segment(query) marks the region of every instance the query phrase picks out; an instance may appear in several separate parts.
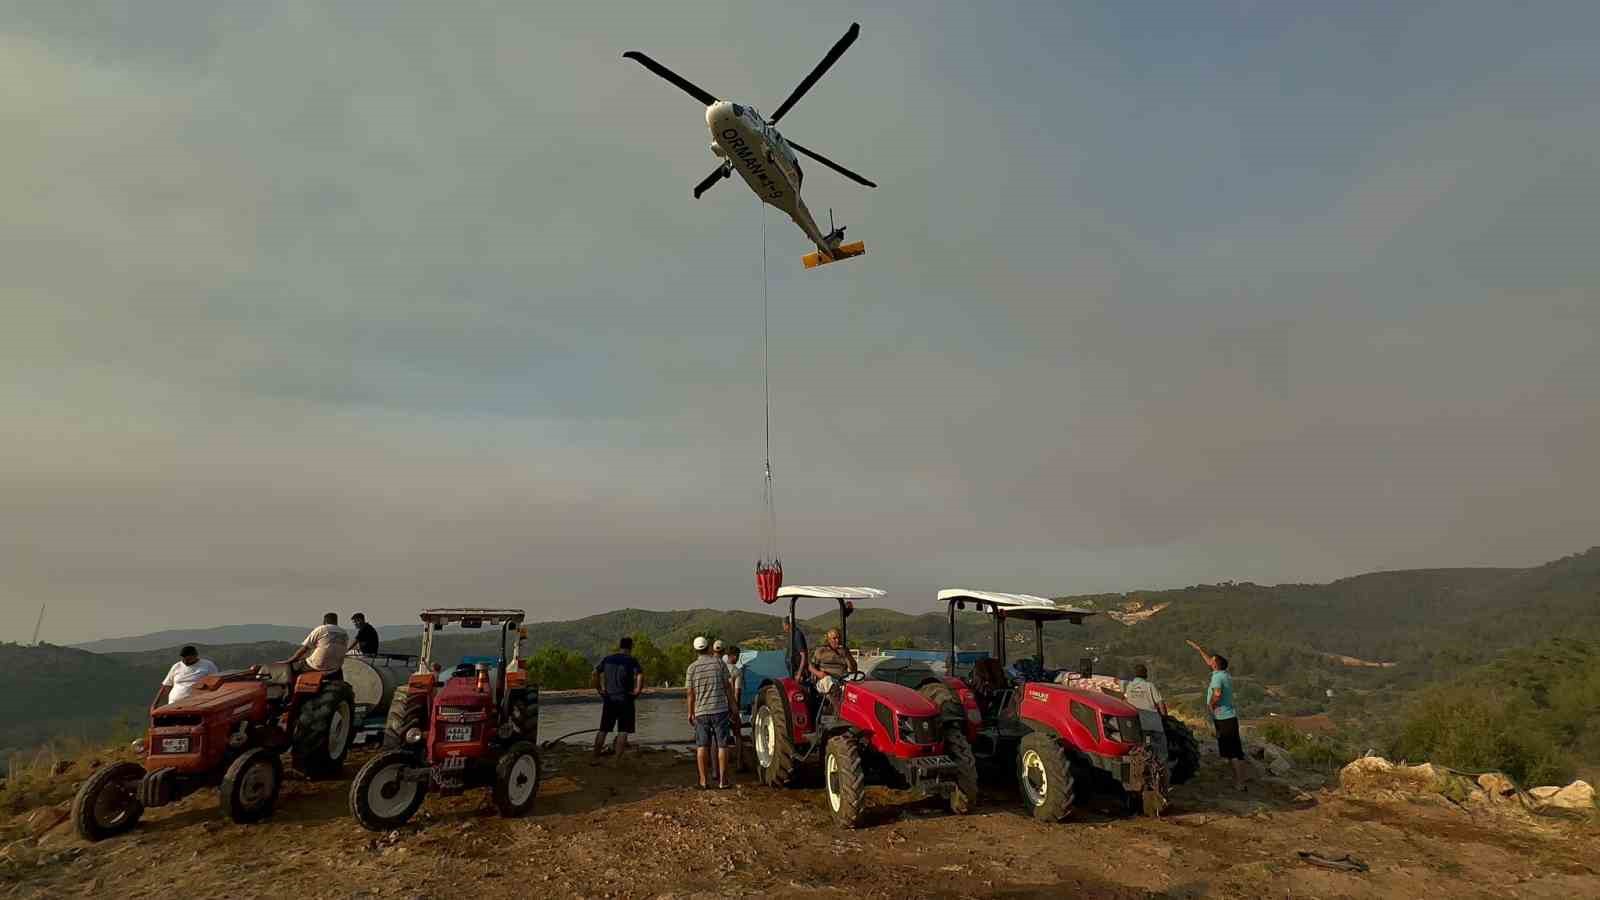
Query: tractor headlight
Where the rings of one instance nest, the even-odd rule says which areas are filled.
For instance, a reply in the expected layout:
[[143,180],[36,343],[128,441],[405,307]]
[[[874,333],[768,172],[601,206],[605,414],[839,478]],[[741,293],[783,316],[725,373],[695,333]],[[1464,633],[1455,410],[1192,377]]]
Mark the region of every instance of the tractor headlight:
[[406,743],[411,744],[421,743],[423,737],[423,733],[421,729],[413,727],[406,732],[404,736]]
[[898,720],[898,727],[899,737],[902,742],[914,744],[930,744],[935,743],[935,739],[937,717],[917,717],[901,716]]
[[145,754],[146,748],[145,740],[141,738],[131,742],[130,746],[134,753],[141,755]]

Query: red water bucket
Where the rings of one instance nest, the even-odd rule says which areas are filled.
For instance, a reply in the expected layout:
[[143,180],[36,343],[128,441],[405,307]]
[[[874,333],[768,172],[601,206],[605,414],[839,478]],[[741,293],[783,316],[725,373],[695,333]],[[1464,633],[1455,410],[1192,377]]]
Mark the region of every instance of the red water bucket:
[[762,603],[773,604],[777,598],[777,592],[783,582],[783,570],[780,562],[774,561],[770,563],[758,563],[755,574],[758,596]]

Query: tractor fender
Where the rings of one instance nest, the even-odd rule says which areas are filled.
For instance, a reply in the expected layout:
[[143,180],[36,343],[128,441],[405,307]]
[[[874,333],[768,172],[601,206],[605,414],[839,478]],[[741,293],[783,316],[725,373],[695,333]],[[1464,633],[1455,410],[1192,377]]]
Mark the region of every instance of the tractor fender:
[[975,741],[982,722],[982,717],[975,693],[963,679],[952,676],[946,676],[941,679],[953,692],[962,706],[965,714],[964,732],[969,742]]
[[763,691],[772,686],[782,700],[785,713],[787,726],[792,739],[796,745],[802,744],[815,729],[815,723],[811,721],[806,702],[807,690],[793,676],[774,679],[766,679],[759,687]]
[[331,673],[313,670],[301,673],[295,680],[293,691],[297,694],[314,694],[320,692],[323,682]]

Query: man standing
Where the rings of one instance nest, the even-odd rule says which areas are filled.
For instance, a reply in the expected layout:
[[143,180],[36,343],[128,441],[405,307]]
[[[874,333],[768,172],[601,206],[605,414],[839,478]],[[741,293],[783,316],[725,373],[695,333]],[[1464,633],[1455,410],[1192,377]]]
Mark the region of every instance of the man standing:
[[817,689],[824,697],[832,692],[846,675],[857,672],[858,668],[855,658],[848,648],[841,646],[841,632],[835,628],[826,632],[825,643],[810,657],[810,672],[817,681]]
[[208,676],[218,674],[218,669],[214,662],[200,657],[196,648],[190,644],[181,648],[179,661],[174,663],[165,677],[157,694],[151,705],[151,710],[172,703],[176,703],[190,694],[201,680]]
[[635,699],[642,692],[644,675],[642,667],[632,653],[633,642],[631,637],[625,636],[619,640],[617,652],[607,656],[595,667],[591,680],[592,687],[599,693],[602,701],[601,722],[593,745],[593,758],[596,762],[602,754],[605,740],[614,726],[617,732],[612,749],[613,755],[620,759],[626,749],[628,736],[635,732]]
[[688,668],[685,676],[688,719],[695,732],[696,754],[699,778],[698,789],[707,789],[707,778],[712,764],[711,749],[716,748],[716,770],[720,775],[717,788],[724,789],[733,786],[727,778],[731,738],[730,711],[735,707],[725,663],[712,654],[706,637],[696,636],[692,642],[698,656]]
[[1148,668],[1144,663],[1134,665],[1134,678],[1125,684],[1124,695],[1128,703],[1138,709],[1142,732],[1150,738],[1150,743],[1159,760],[1164,764],[1169,763],[1168,750],[1163,719],[1167,714],[1167,708],[1163,697],[1156,686],[1148,678]]
[[[742,750],[743,670],[738,661],[740,652],[737,646],[730,644],[719,647],[725,665],[728,669],[731,693],[734,700],[734,707],[731,717],[731,724],[733,740],[733,753],[737,770],[741,772],[746,771],[746,765]],[[714,651],[722,642],[718,641],[714,646]]]
[[329,612],[324,615],[322,625],[312,630],[293,656],[285,661],[295,673],[310,671],[332,672],[340,670],[349,645],[349,634],[339,627],[337,613]]
[[1236,790],[1245,791],[1245,760],[1240,734],[1231,676],[1228,670],[1229,662],[1225,656],[1211,654],[1191,639],[1188,644],[1200,654],[1212,671],[1207,694],[1208,704],[1214,723],[1220,756],[1231,762]]
[[379,644],[379,636],[375,628],[367,623],[364,613],[358,612],[351,616],[351,620],[356,629],[354,636],[354,644],[353,651],[363,655],[372,656],[378,654]]
[[[792,644],[794,655],[789,661],[792,675],[802,681],[808,680],[809,673],[808,666],[808,647],[806,637],[803,631],[792,624],[786,617],[783,622],[783,628],[786,639]],[[790,647],[785,647],[786,653]]]

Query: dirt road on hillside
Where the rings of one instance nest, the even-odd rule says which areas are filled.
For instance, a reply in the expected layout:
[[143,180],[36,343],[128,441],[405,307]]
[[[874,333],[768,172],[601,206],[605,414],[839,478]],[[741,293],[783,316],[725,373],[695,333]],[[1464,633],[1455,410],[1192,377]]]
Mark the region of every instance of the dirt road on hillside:
[[[1304,793],[1285,783],[1259,783],[1245,796],[1228,791],[1213,759],[1196,783],[1179,788],[1163,819],[1128,818],[1091,808],[1064,825],[1044,826],[1021,814],[1009,784],[990,784],[976,813],[958,819],[931,805],[895,805],[895,797],[877,793],[869,826],[849,833],[832,826],[820,789],[771,790],[748,782],[726,793],[693,791],[693,765],[679,753],[649,749],[595,769],[580,751],[560,747],[546,754],[547,775],[534,816],[513,822],[495,817],[483,791],[456,798],[431,797],[417,821],[398,832],[378,836],[358,828],[347,811],[348,781],[287,783],[275,817],[261,826],[237,826],[220,819],[214,791],[150,813],[132,834],[95,845],[83,844],[66,825],[7,846],[0,875],[0,897],[412,897],[683,897],[743,895],[885,897],[1494,897],[1593,897],[1600,882],[1600,842],[1592,824],[1526,822],[1515,828],[1445,805],[1365,802],[1327,791]],[[1299,861],[1299,849],[1354,854],[1372,866],[1366,875],[1329,871]]]

